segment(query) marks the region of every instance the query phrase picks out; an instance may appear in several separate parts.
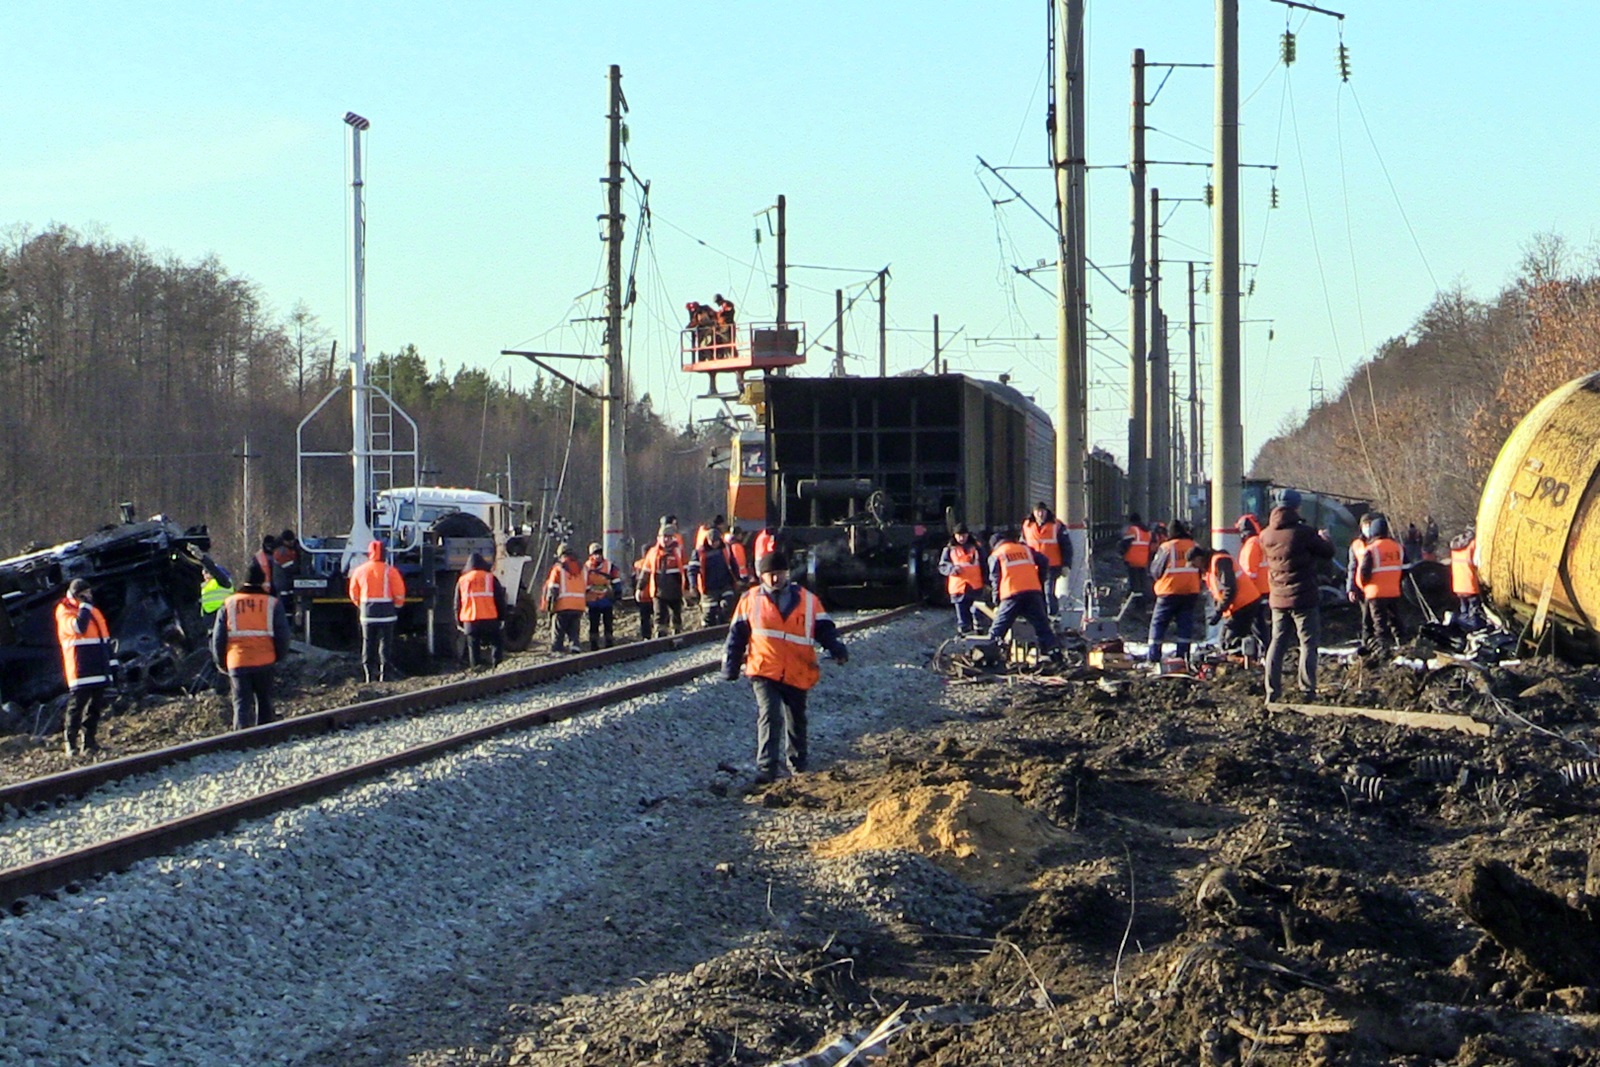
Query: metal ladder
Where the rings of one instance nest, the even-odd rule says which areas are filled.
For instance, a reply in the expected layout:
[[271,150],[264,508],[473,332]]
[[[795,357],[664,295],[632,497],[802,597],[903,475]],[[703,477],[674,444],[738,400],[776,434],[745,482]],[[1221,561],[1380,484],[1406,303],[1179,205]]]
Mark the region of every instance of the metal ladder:
[[380,492],[394,488],[394,412],[391,398],[393,393],[393,359],[381,357],[369,365],[369,382],[374,388],[369,388],[369,474],[368,501],[376,501]]

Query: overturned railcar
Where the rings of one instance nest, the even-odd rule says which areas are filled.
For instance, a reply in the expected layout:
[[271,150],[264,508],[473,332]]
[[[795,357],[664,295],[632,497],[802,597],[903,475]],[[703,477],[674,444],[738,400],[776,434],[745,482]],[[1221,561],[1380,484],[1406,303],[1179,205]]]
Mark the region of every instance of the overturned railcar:
[[980,537],[1002,527],[1016,528],[1036,501],[1054,499],[1054,430],[1045,412],[1013,387],[956,374],[916,375],[887,378],[767,378],[764,391],[766,518],[790,552],[795,572],[832,602],[855,607],[937,597],[944,585],[935,565],[953,523],[963,521]]

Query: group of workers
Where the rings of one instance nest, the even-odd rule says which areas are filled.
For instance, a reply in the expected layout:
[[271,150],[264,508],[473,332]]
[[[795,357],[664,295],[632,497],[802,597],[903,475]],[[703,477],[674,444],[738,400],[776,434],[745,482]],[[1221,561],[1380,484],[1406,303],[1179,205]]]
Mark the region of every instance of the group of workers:
[[719,293],[714,296],[712,306],[693,300],[684,305],[689,316],[688,330],[692,332],[694,356],[697,360],[702,359],[728,358],[737,354],[735,327],[736,306]]
[[1072,545],[1067,528],[1041,500],[1021,524],[1021,542],[1014,531],[1005,528],[993,534],[986,549],[974,537],[966,523],[957,523],[940,557],[939,572],[946,578],[946,590],[955,609],[958,635],[973,635],[979,630],[976,617],[978,601],[985,598],[994,610],[986,636],[989,641],[1003,641],[1019,618],[1026,620],[1035,632],[1040,653],[1048,659],[1061,660],[1061,649],[1054,630],[1061,610],[1056,586],[1061,575],[1072,568]]

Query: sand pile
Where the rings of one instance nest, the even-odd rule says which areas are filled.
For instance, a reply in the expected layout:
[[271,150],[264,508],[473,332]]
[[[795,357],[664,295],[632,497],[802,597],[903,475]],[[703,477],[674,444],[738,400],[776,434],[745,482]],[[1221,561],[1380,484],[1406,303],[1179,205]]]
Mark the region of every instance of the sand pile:
[[921,854],[969,883],[989,889],[1005,889],[1025,884],[1035,873],[1042,853],[1069,842],[1070,835],[1010,796],[977,788],[964,781],[947,785],[914,787],[907,791],[881,798],[870,805],[865,822],[854,830],[815,845],[818,856],[835,858],[863,851],[900,849]]

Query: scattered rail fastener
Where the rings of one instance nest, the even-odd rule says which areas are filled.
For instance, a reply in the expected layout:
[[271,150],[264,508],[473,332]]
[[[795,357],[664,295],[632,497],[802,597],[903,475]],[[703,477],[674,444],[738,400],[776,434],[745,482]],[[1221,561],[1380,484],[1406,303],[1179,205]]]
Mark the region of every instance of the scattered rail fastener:
[[[561,721],[583,712],[680,686],[721,667],[712,661],[604,690],[559,705],[515,716],[289,786],[178,819],[91,846],[0,871],[0,907],[13,907],[25,897],[56,891],[221,833],[241,822],[328,796],[360,781],[432,759],[447,752],[507,732]],[[320,717],[321,723],[308,723],[301,733],[316,733],[354,723],[420,711],[536,684],[573,671],[550,671],[551,663],[502,674],[492,675],[310,715],[205,741],[217,741],[257,735],[256,745],[283,739],[265,732]],[[629,648],[637,657],[712,640],[726,629],[716,628],[652,642],[641,642],[567,660],[563,664],[597,666],[620,661],[616,658],[597,659]],[[166,755],[141,769],[146,770],[226,747],[249,747],[253,744],[217,745],[197,751],[193,743],[146,754],[150,758]],[[901,619],[920,610],[915,604],[840,625],[840,631],[848,633]],[[51,779],[41,779],[11,787],[36,786]],[[129,771],[100,781],[138,772]]]

